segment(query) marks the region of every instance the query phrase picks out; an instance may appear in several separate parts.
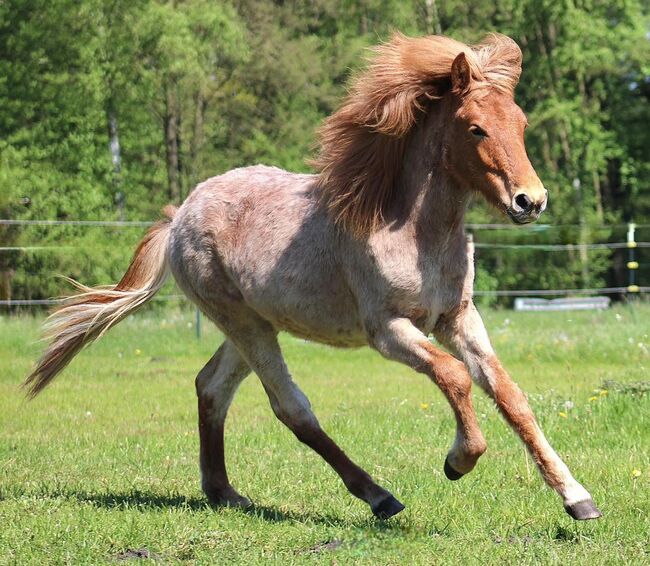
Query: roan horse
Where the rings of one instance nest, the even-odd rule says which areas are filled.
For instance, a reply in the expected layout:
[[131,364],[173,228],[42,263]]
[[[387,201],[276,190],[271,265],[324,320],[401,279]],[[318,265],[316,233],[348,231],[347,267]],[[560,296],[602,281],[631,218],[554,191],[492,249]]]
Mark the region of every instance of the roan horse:
[[[518,224],[534,221],[547,205],[547,193],[529,161],[524,146],[525,117],[512,95],[521,73],[521,51],[511,39],[496,34],[474,47],[438,35],[413,39],[398,35],[376,49],[368,68],[358,76],[342,106],[326,120],[320,132],[320,151],[314,162],[317,175],[297,174],[266,166],[239,168],[199,184],[179,209],[166,208],[168,218],[153,226],[142,240],[124,277],[115,287],[83,288],[52,315],[49,325],[50,344],[25,384],[32,396],[40,392],[80,350],[149,299],[161,288],[169,270],[182,290],[225,333],[226,340],[197,376],[202,488],[211,503],[238,506],[251,504],[230,485],[224,461],[224,420],[237,387],[252,370],[259,376],[276,416],[332,466],[352,494],[368,503],[376,517],[387,518],[403,510],[403,505],[355,464],[320,427],[309,402],[289,374],[277,341],[279,331],[339,347],[369,345],[388,359],[399,361],[428,376],[445,394],[457,419],[456,437],[443,465],[446,476],[453,481],[470,472],[487,448],[470,399],[472,378],[486,391],[531,453],[546,483],[561,495],[566,511],[575,519],[592,519],[602,515],[590,496],[547,442],[521,390],[510,378],[495,355],[473,301],[473,255],[464,232],[464,213],[472,194],[479,193]],[[427,339],[429,334],[452,353],[447,353]]]

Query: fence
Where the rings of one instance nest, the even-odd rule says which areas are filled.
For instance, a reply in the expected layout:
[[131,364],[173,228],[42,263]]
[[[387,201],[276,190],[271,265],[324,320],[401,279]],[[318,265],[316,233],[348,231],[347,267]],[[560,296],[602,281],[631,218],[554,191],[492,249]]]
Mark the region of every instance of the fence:
[[[641,264],[637,259],[637,251],[650,247],[650,241],[636,241],[635,237],[637,229],[650,229],[650,224],[638,225],[631,223],[591,227],[609,230],[627,228],[627,241],[610,242],[554,244],[481,242],[475,235],[488,231],[509,231],[513,230],[539,232],[547,230],[581,228],[576,225],[540,225],[516,226],[509,224],[466,224],[470,239],[477,250],[501,250],[505,252],[528,249],[546,253],[581,252],[588,250],[628,250],[626,267],[628,272],[628,285],[622,286],[587,288],[534,289],[508,289],[476,290],[475,295],[480,297],[549,296],[590,295],[596,294],[632,296],[650,292],[650,286],[642,286],[636,275]],[[137,221],[108,221],[92,220],[78,221],[56,220],[24,220],[0,219],[0,226],[69,226],[111,228],[146,228],[153,223]],[[0,246],[0,253],[11,252],[22,252],[43,253],[51,251],[60,252],[75,246],[41,246],[37,245],[15,246]],[[18,307],[47,306],[56,304],[60,301],[56,299],[19,299],[15,300],[0,300],[0,307]],[[186,299],[183,295],[163,295],[155,299],[159,301],[181,301]]]
[[[628,259],[626,265],[628,276],[628,284],[624,286],[616,286],[592,288],[587,287],[567,289],[499,289],[488,291],[475,290],[474,295],[479,296],[555,296],[603,294],[634,295],[650,291],[650,286],[642,286],[637,283],[637,271],[641,265],[636,259],[636,250],[650,247],[650,242],[636,241],[635,237],[637,228],[648,229],[650,225],[638,225],[634,223],[597,226],[591,228],[608,230],[623,228],[627,229],[627,237],[625,242],[578,243],[558,244],[518,244],[483,242],[473,242],[474,249],[501,250],[533,250],[545,252],[575,252],[584,253],[588,250],[628,250]],[[484,230],[509,230],[516,229],[521,230],[527,228],[508,224],[468,224],[467,228],[469,232],[468,237],[472,242],[474,232]],[[528,227],[529,230],[539,232],[547,229],[570,228],[581,229],[585,227],[578,225],[533,225]]]

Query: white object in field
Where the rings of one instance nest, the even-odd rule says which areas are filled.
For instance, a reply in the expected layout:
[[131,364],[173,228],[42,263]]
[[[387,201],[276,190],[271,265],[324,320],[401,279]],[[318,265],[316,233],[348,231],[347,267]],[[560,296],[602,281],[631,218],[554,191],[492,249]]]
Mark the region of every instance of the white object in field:
[[606,309],[610,306],[611,298],[604,296],[596,296],[593,297],[558,298],[550,300],[538,298],[516,298],[514,304],[515,311],[556,311]]

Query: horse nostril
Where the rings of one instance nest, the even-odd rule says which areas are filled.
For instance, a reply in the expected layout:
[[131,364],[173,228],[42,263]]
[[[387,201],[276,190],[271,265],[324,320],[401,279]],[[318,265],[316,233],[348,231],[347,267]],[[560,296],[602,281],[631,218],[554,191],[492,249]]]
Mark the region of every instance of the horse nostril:
[[519,193],[515,198],[515,203],[518,207],[524,211],[529,211],[532,206],[532,202],[530,198],[524,193]]

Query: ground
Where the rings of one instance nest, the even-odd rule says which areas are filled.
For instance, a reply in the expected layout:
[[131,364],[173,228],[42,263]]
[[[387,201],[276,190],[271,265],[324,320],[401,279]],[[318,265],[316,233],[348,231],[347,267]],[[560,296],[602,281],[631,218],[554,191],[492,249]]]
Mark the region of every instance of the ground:
[[54,563],[93,564],[149,558],[165,563],[504,564],[650,564],[650,381],[650,306],[639,305],[614,308],[605,312],[541,313],[485,312],[484,317],[496,349],[507,368],[524,389],[545,433],[576,476],[591,492],[604,515],[603,519],[576,524],[562,509],[561,501],[543,482],[523,448],[484,394],[475,387],[474,400],[489,449],[473,472],[456,483],[446,480],[441,468],[454,434],[454,420],[441,394],[425,378],[366,349],[340,351],[284,336],[282,342],[290,369],[311,400],[322,425],[352,457],[406,505],[406,510],[388,522],[375,521],[366,505],[349,495],[334,472],[275,419],[257,377],[251,375],[236,396],[226,427],[226,449],[232,483],[257,505],[250,511],[209,508],[199,489],[194,377],[221,339],[204,321],[201,339],[195,337],[192,312],[168,311],[136,315],[110,331],[101,341],[83,352],[58,379],[33,402],[27,402],[18,387],[39,353],[39,318],[0,317],[0,563]]

